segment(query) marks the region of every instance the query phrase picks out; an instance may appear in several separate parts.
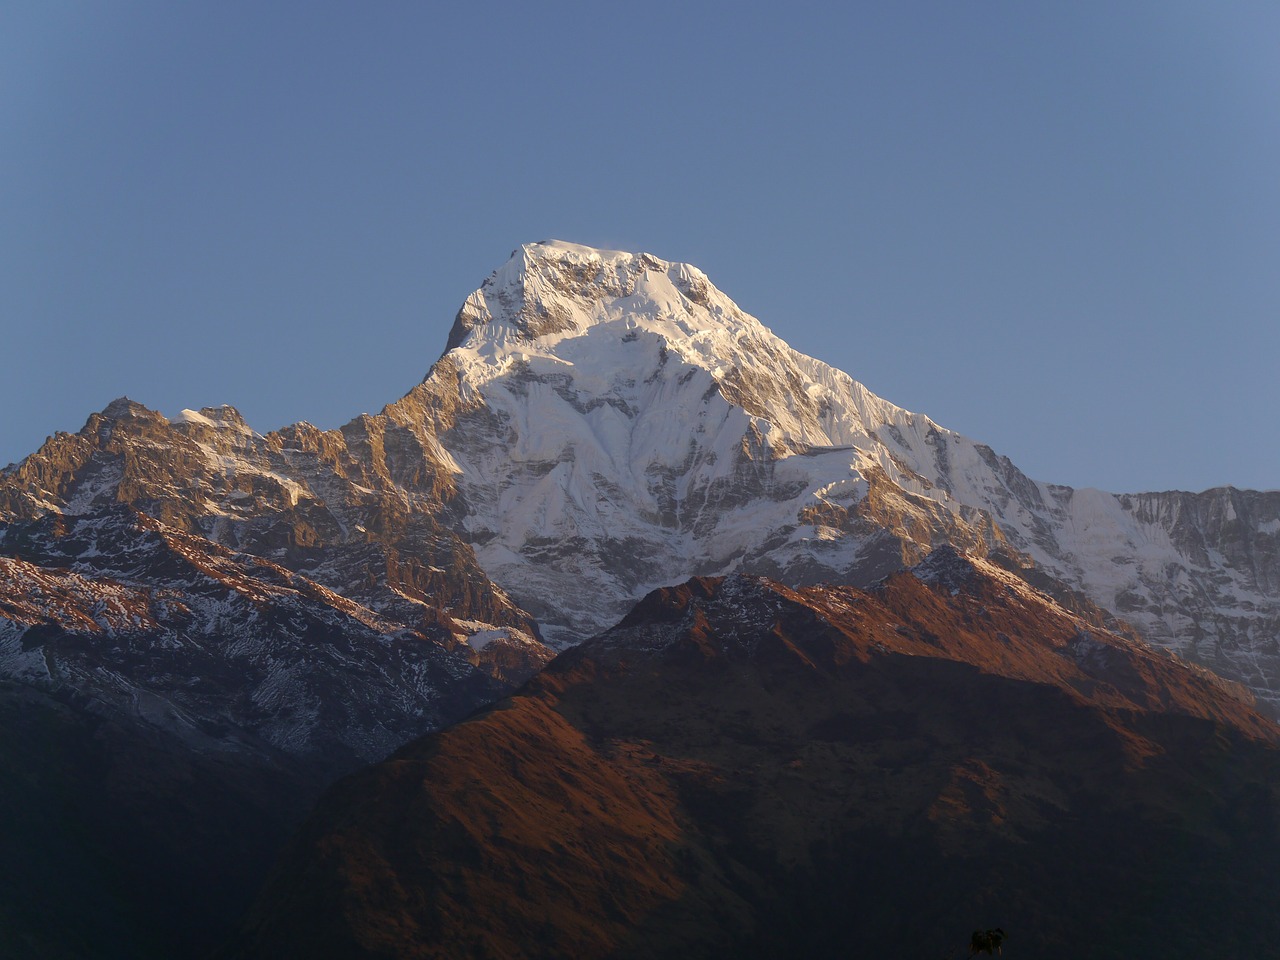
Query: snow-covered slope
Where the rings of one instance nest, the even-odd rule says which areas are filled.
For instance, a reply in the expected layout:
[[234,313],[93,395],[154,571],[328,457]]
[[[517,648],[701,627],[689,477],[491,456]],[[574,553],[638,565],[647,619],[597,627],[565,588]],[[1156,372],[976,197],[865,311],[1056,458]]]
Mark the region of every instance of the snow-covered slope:
[[488,574],[541,619],[545,635],[565,643],[605,628],[648,589],[693,575],[745,570],[796,583],[830,580],[865,582],[918,559],[942,541],[1060,581],[1133,622],[1147,637],[1245,681],[1272,699],[1280,682],[1280,495],[1233,491],[1125,496],[1034,482],[990,448],[876,397],[847,375],[789,348],[688,264],[553,241],[523,246],[466,301],[456,320],[448,351],[420,390],[456,397],[455,412],[438,439],[450,456],[465,513],[461,526]]
[[440,439],[458,469],[457,484],[467,511],[463,526],[489,576],[517,591],[553,638],[581,639],[614,621],[633,597],[682,577],[747,567],[793,581],[859,570],[864,580],[904,561],[897,542],[886,552],[882,527],[897,541],[905,524],[921,527],[923,551],[945,538],[982,553],[1000,537],[990,522],[937,495],[939,445],[955,438],[929,420],[884,402],[838,370],[793,351],[720,292],[694,266],[558,243],[524,246],[469,299],[460,312],[448,352],[431,377],[454,382],[463,412]]

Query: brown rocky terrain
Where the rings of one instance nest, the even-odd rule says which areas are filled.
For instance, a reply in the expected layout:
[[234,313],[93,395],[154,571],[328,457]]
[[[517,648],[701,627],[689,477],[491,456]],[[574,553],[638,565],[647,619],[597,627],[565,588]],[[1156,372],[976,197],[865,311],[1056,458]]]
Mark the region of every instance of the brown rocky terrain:
[[52,436],[39,451],[0,475],[0,521],[21,522],[52,515],[88,515],[123,503],[179,532],[200,536],[236,551],[267,558],[370,606],[410,602],[457,614],[458,618],[537,632],[530,619],[489,582],[470,551],[447,527],[453,480],[426,430],[436,419],[448,420],[449,403],[437,397],[428,409],[420,390],[387,410],[413,409],[416,431],[389,416],[359,417],[340,430],[320,431],[305,422],[265,436],[253,432],[232,407],[206,408],[173,420],[123,397],[90,417],[79,433]]
[[329,792],[289,850],[229,955],[244,958],[955,956],[964,953],[970,930],[1003,927],[1011,956],[1061,957],[1259,956],[1280,935],[1280,883],[1275,876],[1280,730],[1253,710],[1244,690],[1074,615],[994,566],[944,551],[868,590],[822,587],[791,590],[758,578],[701,579],[650,594],[617,628],[561,656],[517,695],[342,782]]

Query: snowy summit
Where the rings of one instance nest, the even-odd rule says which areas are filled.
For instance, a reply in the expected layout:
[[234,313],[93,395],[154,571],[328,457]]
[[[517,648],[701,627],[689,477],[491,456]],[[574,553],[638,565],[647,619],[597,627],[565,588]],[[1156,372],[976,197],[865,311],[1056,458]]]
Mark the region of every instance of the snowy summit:
[[[1258,676],[1255,690],[1271,687],[1277,669],[1221,638],[1269,631],[1267,579],[1251,564],[1224,572],[1202,545],[1234,515],[1270,537],[1280,498],[1237,491],[1121,496],[1033,481],[992,449],[877,397],[845,373],[795,351],[718,290],[699,268],[655,257],[551,241],[522,246],[462,305],[446,353],[429,378],[470,410],[441,435],[466,506],[465,531],[487,573],[538,616],[551,640],[572,641],[607,626],[647,589],[697,574],[758,573],[796,584],[825,580],[862,583],[920,559],[943,542],[980,557],[997,552],[1012,567],[1045,572],[1137,624],[1147,636],[1236,676]],[[1240,617],[1233,625],[1188,605],[1186,597],[1205,590]]]

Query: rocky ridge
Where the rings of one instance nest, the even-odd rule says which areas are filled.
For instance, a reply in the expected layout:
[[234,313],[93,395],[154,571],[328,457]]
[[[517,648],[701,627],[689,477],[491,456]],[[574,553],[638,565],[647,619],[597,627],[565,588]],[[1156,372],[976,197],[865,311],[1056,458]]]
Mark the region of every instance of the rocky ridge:
[[549,658],[532,621],[483,575],[469,549],[441,523],[433,476],[416,466],[413,501],[388,475],[403,442],[363,419],[329,435],[303,424],[266,437],[253,433],[231,407],[186,412],[174,422],[133,402],[119,399],[73,435],[61,434],[0,479],[0,503],[9,518],[0,528],[9,591],[0,600],[5,673],[53,688],[93,690],[103,669],[118,692],[92,694],[105,704],[165,703],[155,721],[232,728],[301,755],[327,756],[336,768],[375,759],[412,736],[455,718],[524,679]]

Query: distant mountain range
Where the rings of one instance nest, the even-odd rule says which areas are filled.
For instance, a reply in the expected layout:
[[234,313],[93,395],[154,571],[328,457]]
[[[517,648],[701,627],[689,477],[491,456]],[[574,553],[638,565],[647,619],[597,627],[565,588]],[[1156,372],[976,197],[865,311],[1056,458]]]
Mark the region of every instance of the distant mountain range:
[[[791,350],[688,265],[554,241],[523,246],[462,305],[442,356],[418,386],[380,412],[327,432],[303,423],[262,436],[228,406],[169,418],[123,398],[0,474],[0,677],[5,695],[88,752],[100,737],[129,779],[146,751],[167,757],[153,777],[204,777],[221,785],[183,814],[234,830],[252,819],[279,841],[327,782],[511,693],[559,652],[609,629],[651,591],[699,577],[764,576],[792,591],[822,583],[867,587],[948,547],[1036,592],[1093,630],[1162,648],[1182,658],[1149,661],[1199,679],[1175,710],[1259,732],[1240,718],[1240,684],[1272,718],[1280,711],[1280,493],[1232,490],[1117,495],[1034,482],[993,450],[880,399],[843,373]],[[207,889],[141,878],[127,888],[130,908],[81,909],[77,922],[92,940],[93,917],[115,915],[116,943],[128,944],[161,904],[170,918],[207,915]],[[77,767],[27,784],[26,802],[130,811],[133,800]],[[177,850],[172,826],[160,816],[110,850],[102,863]],[[225,877],[249,889],[264,869],[255,858],[233,858]],[[40,761],[15,739],[10,777]],[[156,941],[160,956],[182,941],[181,920]],[[36,822],[55,842],[66,821]],[[1220,683],[1182,661],[1198,662],[1229,682]]]

